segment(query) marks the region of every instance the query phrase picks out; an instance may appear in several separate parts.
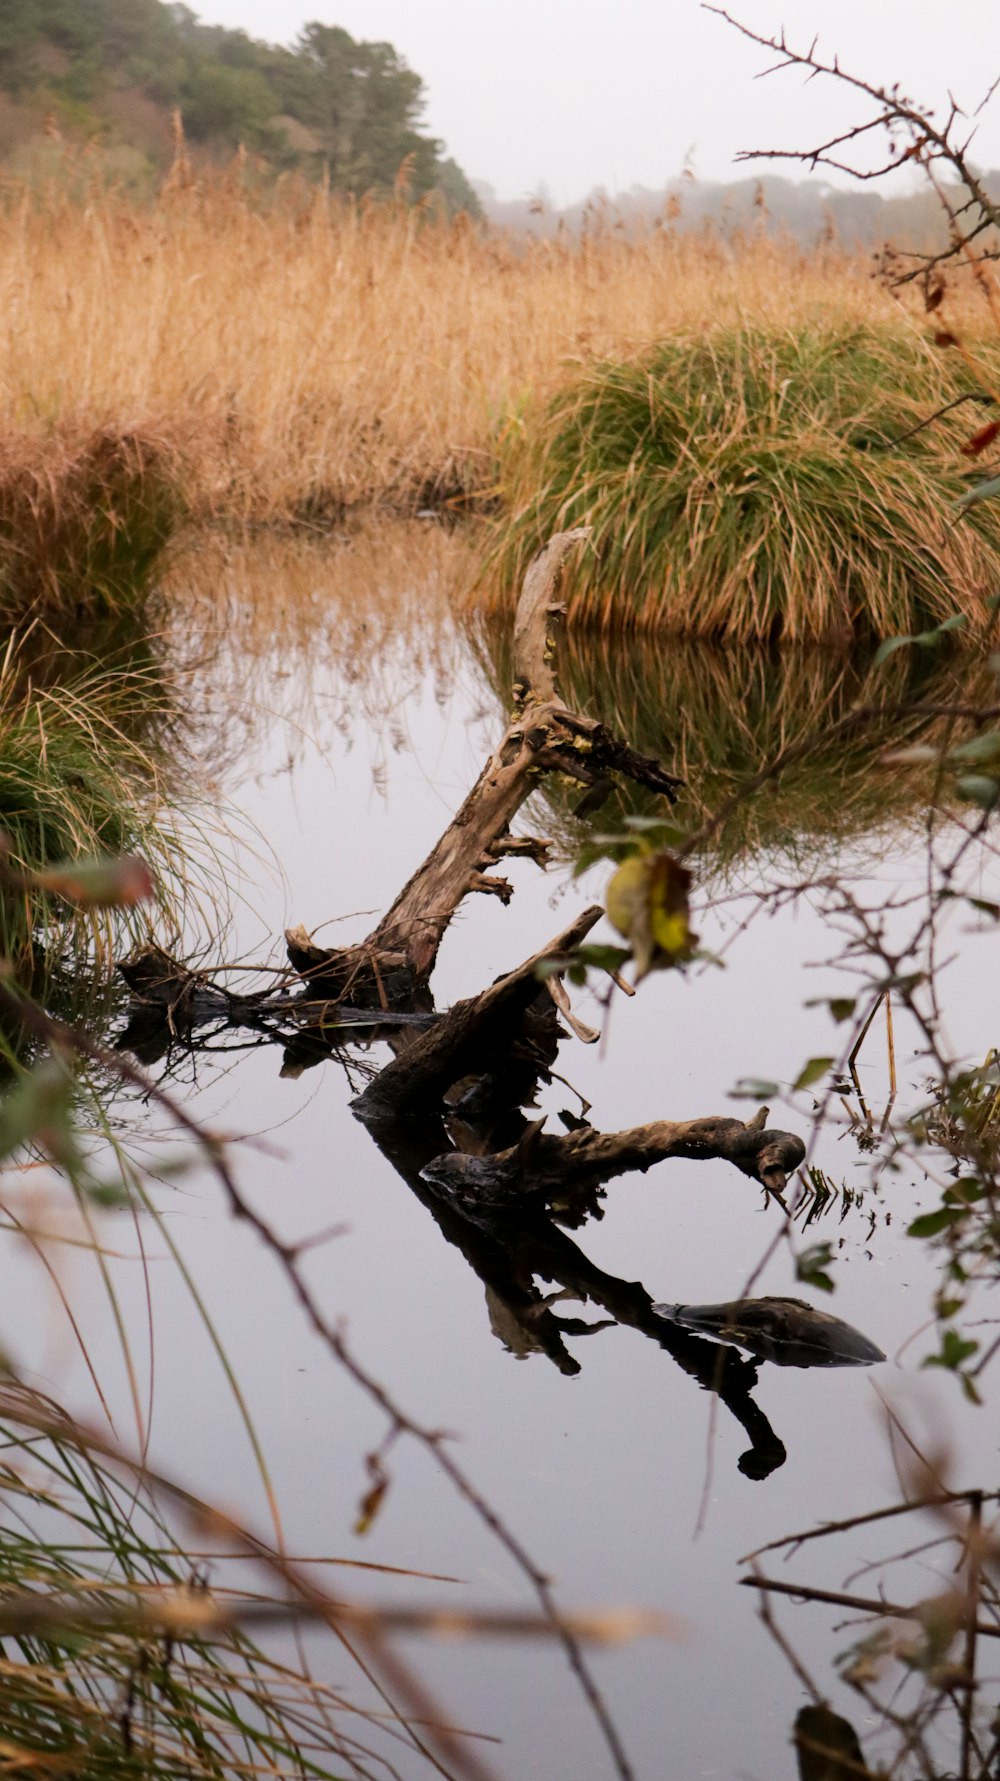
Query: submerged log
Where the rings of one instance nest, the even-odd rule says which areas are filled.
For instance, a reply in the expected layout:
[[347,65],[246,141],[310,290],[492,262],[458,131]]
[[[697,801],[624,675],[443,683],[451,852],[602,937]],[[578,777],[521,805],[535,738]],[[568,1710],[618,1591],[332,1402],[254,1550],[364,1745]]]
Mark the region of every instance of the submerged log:
[[543,1132],[540,1121],[529,1129],[517,1145],[489,1156],[469,1156],[456,1151],[437,1158],[425,1171],[425,1178],[463,1203],[494,1207],[523,1205],[527,1201],[547,1203],[587,1191],[619,1175],[632,1171],[643,1172],[662,1160],[674,1157],[726,1160],[780,1198],[790,1174],[804,1159],[805,1147],[798,1135],[766,1127],[767,1109],[763,1109],[749,1124],[722,1115],[680,1122],[660,1121],[613,1133],[601,1133],[586,1125],[561,1136]]
[[553,675],[551,631],[554,618],[563,610],[556,597],[563,564],[571,549],[589,535],[586,527],[556,535],[528,568],[515,619],[515,711],[507,731],[452,821],[369,937],[359,946],[333,950],[314,946],[301,928],[286,932],[289,957],[295,969],[323,995],[348,995],[356,1005],[403,1006],[430,978],[444,932],[467,894],[488,893],[508,902],[512,892],[509,882],[491,873],[502,858],[523,854],[544,867],[550,843],[538,838],[511,836],[510,824],[545,772],[567,774],[586,791],[609,793],[619,772],[673,801],[681,781],[652,758],[639,754],[596,720],[572,711],[558,696]]
[[808,1367],[870,1366],[886,1360],[883,1352],[858,1330],[830,1313],[795,1298],[769,1296],[710,1305],[653,1305],[655,1313],[680,1328],[716,1337],[719,1341],[749,1350],[755,1357],[781,1366]]

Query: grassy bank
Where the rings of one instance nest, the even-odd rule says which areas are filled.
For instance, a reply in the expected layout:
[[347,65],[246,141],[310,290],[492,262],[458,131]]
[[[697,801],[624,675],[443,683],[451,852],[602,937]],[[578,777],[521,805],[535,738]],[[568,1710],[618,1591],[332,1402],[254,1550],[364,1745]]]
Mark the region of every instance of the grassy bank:
[[147,433],[123,430],[120,423],[90,432],[61,419],[49,426],[12,429],[0,442],[0,619],[11,624],[34,618],[88,621],[141,614],[154,572],[182,510],[180,467],[171,448]]
[[728,641],[846,641],[855,635],[889,636],[934,626],[959,610],[973,629],[989,619],[988,597],[1000,587],[1000,504],[977,501],[957,522],[954,504],[982,474],[960,448],[982,421],[982,406],[963,404],[898,445],[925,418],[978,386],[961,356],[930,347],[914,329],[800,325],[779,328],[720,327],[707,334],[677,336],[634,358],[595,365],[556,394],[523,443],[508,453],[499,586],[493,598],[511,604],[532,556],[555,531],[588,524],[593,534],[573,567],[569,617],[603,627],[630,625]]
[[[998,523],[987,503],[951,527],[948,500],[963,487],[956,448],[985,414],[969,407],[893,454],[881,448],[940,401],[990,375],[961,354],[933,346],[917,292],[893,302],[872,278],[870,261],[827,243],[810,254],[763,236],[680,235],[665,222],[636,235],[597,215],[579,237],[513,238],[416,207],[348,203],[306,186],[280,185],[267,209],[251,202],[235,176],[208,182],[172,181],[148,208],[96,186],[87,203],[9,189],[0,202],[0,606],[7,620],[48,608],[72,615],[138,603],[181,513],[196,520],[303,523],[325,533],[355,510],[504,512],[508,592],[534,546],[559,525],[589,518],[596,540],[579,593],[585,618],[677,626],[705,635],[817,637],[858,625],[885,632],[943,614],[949,588],[972,609],[978,588],[996,583]],[[948,293],[947,320],[978,357],[983,307],[973,287]]]
[[267,212],[249,203],[233,179],[169,188],[148,209],[96,188],[86,204],[8,191],[0,208],[0,425],[19,447],[105,435],[151,438],[176,455],[184,497],[195,514],[250,519],[336,519],[346,507],[379,502],[407,509],[495,489],[498,450],[523,430],[526,412],[597,360],[636,353],[668,334],[727,324],[793,328],[825,321],[848,327],[901,315],[871,279],[869,260],[828,245],[811,254],[771,241],[677,234],[665,225],[631,237],[599,217],[580,240],[510,238],[406,207],[350,205],[308,188],[281,187]]

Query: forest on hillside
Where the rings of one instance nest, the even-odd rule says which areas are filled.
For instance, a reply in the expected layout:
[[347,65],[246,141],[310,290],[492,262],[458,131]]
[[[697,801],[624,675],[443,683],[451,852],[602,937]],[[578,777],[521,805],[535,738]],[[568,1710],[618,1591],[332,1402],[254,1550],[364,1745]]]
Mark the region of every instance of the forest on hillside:
[[134,183],[170,159],[172,114],[179,111],[188,143],[217,158],[243,146],[279,171],[291,169],[328,177],[333,187],[358,194],[393,187],[402,166],[413,198],[440,190],[452,208],[478,212],[478,201],[463,172],[423,128],[424,85],[389,43],[355,41],[344,28],[308,23],[292,48],[258,42],[243,31],[202,24],[187,6],[155,0],[4,0],[0,19],[0,158],[17,158],[42,130],[98,142],[118,159],[115,171]]

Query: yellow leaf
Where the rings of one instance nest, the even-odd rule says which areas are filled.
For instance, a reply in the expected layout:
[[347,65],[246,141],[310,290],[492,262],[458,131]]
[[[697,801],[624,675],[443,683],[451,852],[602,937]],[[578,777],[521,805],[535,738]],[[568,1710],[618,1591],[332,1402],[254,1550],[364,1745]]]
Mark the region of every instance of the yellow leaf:
[[688,896],[692,875],[667,851],[632,856],[618,868],[607,887],[606,908],[610,921],[630,943],[636,966],[636,983],[654,969],[668,969],[690,957],[698,939],[690,930]]

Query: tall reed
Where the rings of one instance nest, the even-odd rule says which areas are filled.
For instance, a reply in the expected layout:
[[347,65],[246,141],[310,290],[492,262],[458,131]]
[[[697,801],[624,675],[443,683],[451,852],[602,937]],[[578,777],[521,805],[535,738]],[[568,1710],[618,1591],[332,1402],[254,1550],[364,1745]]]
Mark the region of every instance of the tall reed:
[[405,206],[346,203],[326,193],[285,182],[264,209],[231,177],[191,184],[175,181],[147,209],[97,185],[82,204],[57,189],[33,195],[8,186],[0,203],[0,431],[24,442],[140,432],[181,455],[184,495],[197,513],[259,519],[305,516],[324,524],[350,506],[378,501],[409,508],[494,490],[498,446],[522,430],[529,401],[543,400],[592,361],[640,352],[665,336],[722,324],[790,328],[817,324],[872,325],[899,311],[872,280],[869,260],[828,244],[811,253],[768,239],[675,233],[665,222],[631,234],[598,215],[579,238],[526,240]]

